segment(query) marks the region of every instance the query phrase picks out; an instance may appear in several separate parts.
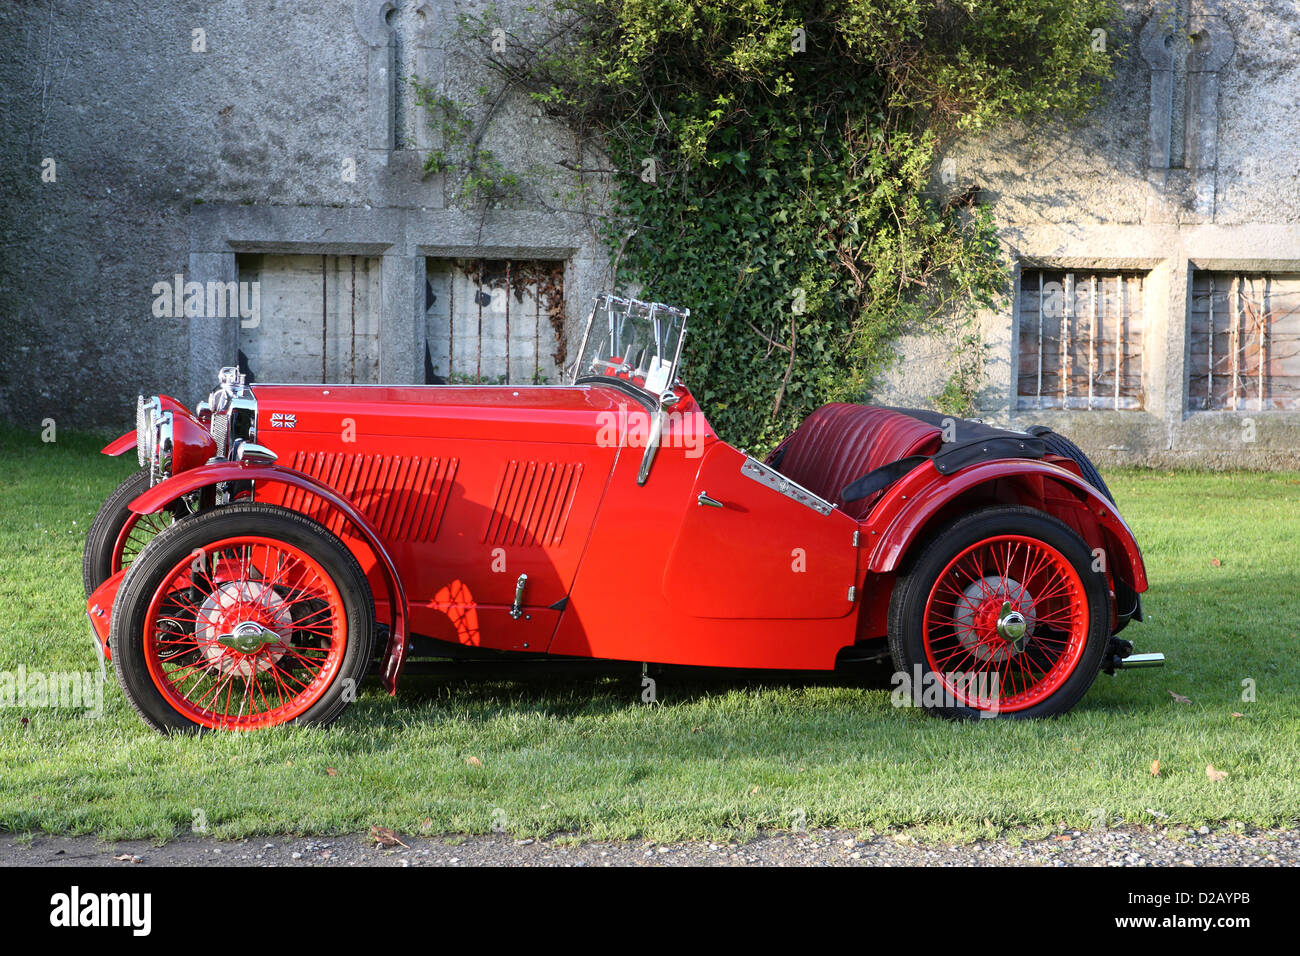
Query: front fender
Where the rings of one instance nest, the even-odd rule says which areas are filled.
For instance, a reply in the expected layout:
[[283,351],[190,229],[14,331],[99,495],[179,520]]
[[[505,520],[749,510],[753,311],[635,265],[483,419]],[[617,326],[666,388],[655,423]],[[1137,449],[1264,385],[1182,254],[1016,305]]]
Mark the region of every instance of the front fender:
[[[116,457],[136,447],[137,441],[136,431],[132,430],[124,434],[101,449],[101,454]],[[167,395],[159,395],[159,402],[162,409],[179,413],[201,425],[197,418],[182,404],[177,400]]]
[[867,565],[871,571],[883,573],[895,571],[928,522],[956,498],[979,487],[996,481],[1034,479],[1054,482],[1073,493],[1126,559],[1131,576],[1130,584],[1135,592],[1144,592],[1148,587],[1144,563],[1135,537],[1113,504],[1083,479],[1058,466],[1039,460],[1006,459],[985,462],[946,476],[940,474],[932,461],[919,466],[891,487],[871,511],[864,523],[870,556]]
[[107,445],[101,451],[102,454],[114,457],[120,456],[126,452],[135,448],[137,443],[137,433],[133,430],[124,434]]
[[408,607],[405,592],[397,569],[380,535],[368,518],[331,488],[316,479],[295,470],[276,465],[239,461],[213,463],[185,471],[149,489],[130,503],[131,510],[138,514],[151,514],[185,494],[222,482],[241,481],[284,484],[313,494],[341,513],[361,534],[380,563],[392,610],[391,631],[382,678],[385,689],[394,694],[409,646],[407,631]]

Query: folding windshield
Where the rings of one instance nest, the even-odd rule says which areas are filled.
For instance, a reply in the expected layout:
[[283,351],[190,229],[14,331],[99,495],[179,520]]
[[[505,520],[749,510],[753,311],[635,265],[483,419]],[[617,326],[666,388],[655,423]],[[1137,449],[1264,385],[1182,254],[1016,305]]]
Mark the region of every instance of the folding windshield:
[[689,310],[601,293],[596,299],[574,370],[573,383],[590,382],[604,378],[617,378],[647,392],[657,401],[674,385]]

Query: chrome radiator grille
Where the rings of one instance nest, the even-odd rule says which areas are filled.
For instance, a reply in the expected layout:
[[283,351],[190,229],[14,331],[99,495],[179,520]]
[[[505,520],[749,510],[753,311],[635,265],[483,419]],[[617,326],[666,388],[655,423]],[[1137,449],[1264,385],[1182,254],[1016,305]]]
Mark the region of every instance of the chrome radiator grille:
[[227,454],[228,448],[228,435],[230,414],[226,412],[218,412],[214,411],[211,418],[210,433],[216,444],[216,456],[224,458]]
[[136,424],[136,444],[138,463],[140,467],[145,467],[149,459],[149,430],[151,425],[150,418],[146,405],[145,397],[141,394],[138,398]]

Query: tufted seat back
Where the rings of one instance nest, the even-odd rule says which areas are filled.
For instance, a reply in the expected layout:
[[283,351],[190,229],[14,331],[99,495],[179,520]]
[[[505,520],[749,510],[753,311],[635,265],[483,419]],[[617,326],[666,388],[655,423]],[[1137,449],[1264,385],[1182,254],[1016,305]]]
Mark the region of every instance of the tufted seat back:
[[781,443],[768,459],[782,474],[839,507],[849,515],[860,520],[869,512],[880,493],[845,504],[841,498],[841,491],[853,481],[881,466],[911,455],[933,455],[941,445],[941,428],[891,409],[853,404],[837,403],[823,406],[815,411]]

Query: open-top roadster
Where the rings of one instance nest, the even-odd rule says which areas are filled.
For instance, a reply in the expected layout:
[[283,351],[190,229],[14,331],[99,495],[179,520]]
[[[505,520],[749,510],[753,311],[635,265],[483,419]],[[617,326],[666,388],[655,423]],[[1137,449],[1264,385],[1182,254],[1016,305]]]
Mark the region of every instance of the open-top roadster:
[[193,413],[167,396],[139,400],[136,429],[106,447],[108,455],[136,448],[141,469],[108,499],[90,528],[83,567],[96,646],[111,658],[125,695],[148,724],[160,730],[261,727],[290,721],[324,724],[340,715],[373,660],[392,693],[415,641],[440,656],[554,655],[669,664],[820,670],[886,652],[917,703],[948,716],[1045,716],[1073,707],[1100,671],[1160,661],[1160,655],[1135,656],[1117,633],[1140,612],[1147,578],[1137,544],[1092,465],[1076,447],[1044,428],[1018,433],[925,412],[842,404],[818,408],[762,462],[719,439],[678,374],[688,311],[603,294],[597,298],[569,385],[549,386],[248,385],[236,369],[222,369],[217,390]]

